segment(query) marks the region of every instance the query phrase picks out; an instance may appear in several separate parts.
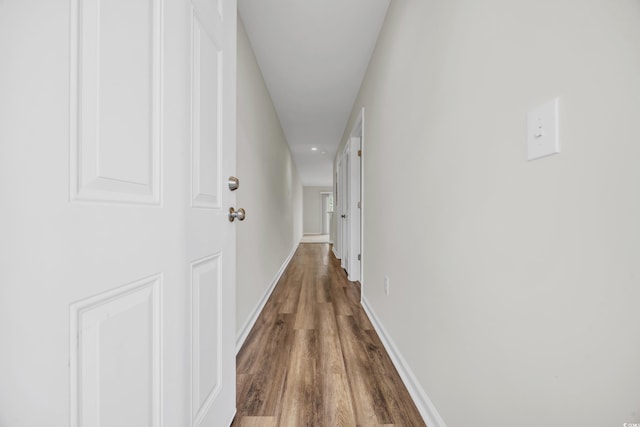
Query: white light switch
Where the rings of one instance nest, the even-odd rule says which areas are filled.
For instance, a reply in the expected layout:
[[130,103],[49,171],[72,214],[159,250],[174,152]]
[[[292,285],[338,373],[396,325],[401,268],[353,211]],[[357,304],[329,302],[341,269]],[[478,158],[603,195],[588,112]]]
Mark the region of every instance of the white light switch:
[[532,160],[547,156],[559,152],[559,134],[558,111],[558,97],[552,101],[537,108],[529,112],[528,119],[527,156],[528,160]]

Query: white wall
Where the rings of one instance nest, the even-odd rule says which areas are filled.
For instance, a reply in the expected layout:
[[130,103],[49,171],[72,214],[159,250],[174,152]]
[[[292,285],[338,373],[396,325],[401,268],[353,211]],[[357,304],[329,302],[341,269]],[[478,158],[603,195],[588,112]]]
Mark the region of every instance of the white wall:
[[[393,0],[345,134],[345,140],[361,107],[366,107],[364,238],[364,295],[449,427],[619,426],[640,420],[640,15],[638,0],[554,0],[532,1],[494,0]],[[559,95],[561,154],[531,162],[526,162],[526,112]],[[383,295],[383,275],[390,276],[390,296]]]
[[257,64],[243,25],[240,19],[238,23],[237,104],[237,168],[240,187],[237,191],[237,204],[248,212],[246,220],[238,224],[237,323],[238,333],[242,329],[269,287],[283,263],[298,244],[302,236],[302,185],[270,97]]
[[332,187],[305,187],[303,189],[303,229],[305,234],[322,234],[322,197],[321,193],[332,193]]

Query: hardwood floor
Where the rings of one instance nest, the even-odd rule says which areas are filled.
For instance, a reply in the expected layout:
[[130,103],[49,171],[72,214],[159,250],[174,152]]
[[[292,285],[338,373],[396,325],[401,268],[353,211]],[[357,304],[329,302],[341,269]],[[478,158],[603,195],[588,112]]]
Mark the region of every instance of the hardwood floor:
[[280,280],[237,357],[237,414],[232,427],[262,426],[318,427],[351,426],[425,426],[414,404],[359,302],[360,296],[358,285],[347,280],[346,275],[331,252],[329,244],[301,244],[286,271]]

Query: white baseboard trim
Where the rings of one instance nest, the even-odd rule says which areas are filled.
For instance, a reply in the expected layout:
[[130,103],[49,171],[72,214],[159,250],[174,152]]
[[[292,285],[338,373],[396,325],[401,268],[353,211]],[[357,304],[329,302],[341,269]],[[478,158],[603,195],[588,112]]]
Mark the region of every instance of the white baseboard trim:
[[446,425],[409,366],[403,357],[388,333],[382,325],[380,321],[364,296],[362,297],[362,305],[373,325],[393,363],[425,422],[430,427],[446,427]]
[[237,355],[248,336],[251,330],[255,324],[258,318],[275,287],[286,269],[299,245],[299,242],[292,250],[281,266],[267,289],[262,297],[258,302],[256,306],[240,331],[236,338],[236,355]]
[[337,256],[339,255],[337,254],[335,245],[333,246],[332,247],[332,251],[336,259],[341,259]]

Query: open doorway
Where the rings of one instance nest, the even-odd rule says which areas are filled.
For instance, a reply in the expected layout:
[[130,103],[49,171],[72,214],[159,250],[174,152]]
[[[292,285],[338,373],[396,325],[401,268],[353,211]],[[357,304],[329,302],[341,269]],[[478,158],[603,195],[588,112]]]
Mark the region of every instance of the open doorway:
[[330,243],[331,211],[333,207],[333,196],[332,187],[303,187],[303,230],[304,234],[301,243]]

